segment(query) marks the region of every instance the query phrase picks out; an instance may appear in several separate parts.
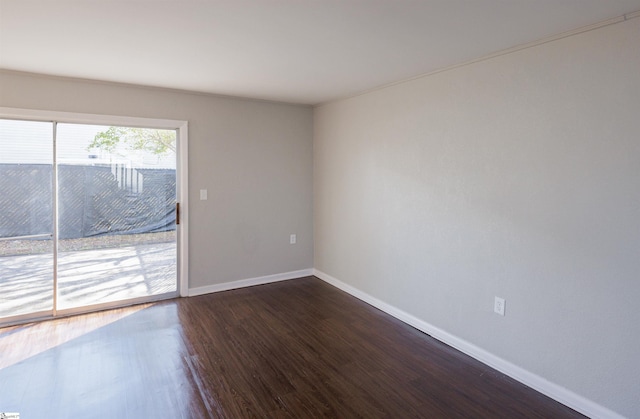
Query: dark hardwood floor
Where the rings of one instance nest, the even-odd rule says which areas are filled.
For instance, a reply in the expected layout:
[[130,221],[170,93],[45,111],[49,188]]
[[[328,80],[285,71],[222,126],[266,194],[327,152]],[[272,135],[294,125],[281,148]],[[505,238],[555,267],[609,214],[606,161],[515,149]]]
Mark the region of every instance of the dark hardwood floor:
[[0,411],[19,412],[24,419],[53,418],[306,418],[320,417],[409,418],[570,418],[583,416],[313,277],[300,279],[219,293],[0,329]]

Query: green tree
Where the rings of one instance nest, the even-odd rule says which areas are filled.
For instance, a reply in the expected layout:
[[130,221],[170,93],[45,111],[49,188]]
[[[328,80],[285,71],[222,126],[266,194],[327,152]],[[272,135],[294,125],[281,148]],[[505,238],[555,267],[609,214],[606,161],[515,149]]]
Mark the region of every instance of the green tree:
[[120,144],[125,145],[128,150],[143,150],[158,155],[162,155],[170,153],[176,153],[176,132],[171,130],[164,130],[143,128],[117,127],[112,126],[105,131],[100,132],[96,134],[88,149],[99,149],[111,153],[115,152]]

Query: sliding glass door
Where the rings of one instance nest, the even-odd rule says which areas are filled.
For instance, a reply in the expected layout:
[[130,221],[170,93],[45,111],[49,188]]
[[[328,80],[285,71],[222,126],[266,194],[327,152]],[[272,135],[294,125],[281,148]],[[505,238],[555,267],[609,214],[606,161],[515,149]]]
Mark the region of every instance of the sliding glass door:
[[75,312],[178,295],[178,270],[176,222],[177,184],[177,130],[61,123],[0,120],[0,323],[38,315],[43,316]]
[[58,310],[158,295],[177,291],[176,236],[176,131],[139,128],[69,124],[57,124],[56,145],[58,188]]
[[40,313],[45,314],[53,310],[54,281],[53,208],[52,204],[53,196],[53,124],[48,122],[40,122],[5,120],[0,119],[0,322],[5,318],[25,316]]

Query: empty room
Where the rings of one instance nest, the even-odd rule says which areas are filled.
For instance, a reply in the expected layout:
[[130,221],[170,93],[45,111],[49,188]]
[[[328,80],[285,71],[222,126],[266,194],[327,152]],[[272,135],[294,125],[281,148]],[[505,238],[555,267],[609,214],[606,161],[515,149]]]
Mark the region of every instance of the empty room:
[[0,418],[311,418],[315,417],[356,418],[640,418],[640,123],[640,0],[230,0],[188,1],[168,0],[92,1],[0,0]]

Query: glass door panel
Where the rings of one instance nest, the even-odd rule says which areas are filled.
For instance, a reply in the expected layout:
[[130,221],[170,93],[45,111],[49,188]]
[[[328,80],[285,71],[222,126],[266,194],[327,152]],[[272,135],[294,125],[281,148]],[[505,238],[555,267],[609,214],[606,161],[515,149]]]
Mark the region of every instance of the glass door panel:
[[48,122],[23,121],[0,119],[0,323],[8,321],[13,317],[53,311],[54,277],[53,243],[52,239],[53,223],[53,124]]
[[138,128],[115,127],[58,123],[57,128],[58,209],[58,309],[62,310],[177,292],[177,256],[175,215],[176,199],[176,131]]

